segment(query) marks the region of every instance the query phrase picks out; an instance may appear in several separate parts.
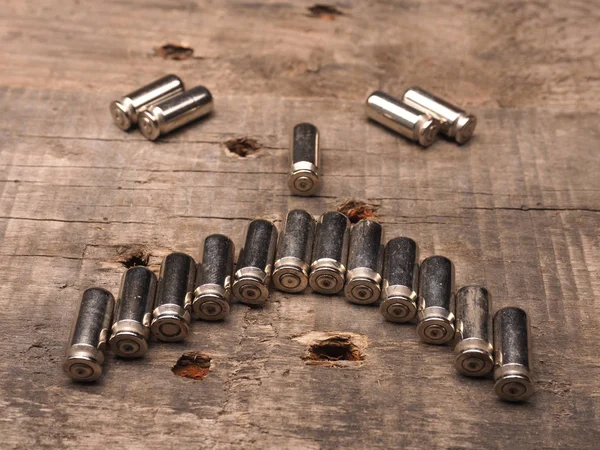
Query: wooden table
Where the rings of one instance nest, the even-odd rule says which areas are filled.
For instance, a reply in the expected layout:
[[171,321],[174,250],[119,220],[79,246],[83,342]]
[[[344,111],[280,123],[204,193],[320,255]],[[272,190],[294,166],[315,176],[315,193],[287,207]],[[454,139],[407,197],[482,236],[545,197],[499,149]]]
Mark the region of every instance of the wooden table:
[[[317,8],[309,1],[168,1],[6,0],[0,16],[1,255],[0,436],[8,448],[261,448],[598,448],[600,433],[599,299],[600,287],[599,77],[598,4],[582,1],[337,1],[338,13]],[[506,404],[495,398],[492,380],[469,380],[454,373],[452,348],[420,344],[413,326],[386,324],[376,307],[351,306],[341,297],[273,294],[265,309],[252,309],[236,304],[225,323],[193,322],[193,335],[183,344],[153,344],[148,356],[135,362],[107,357],[104,377],[94,385],[74,385],[61,371],[66,342],[77,304],[85,288],[100,284],[116,294],[127,261],[145,261],[154,271],[169,251],[185,251],[198,258],[206,234],[227,233],[240,248],[248,221],[259,216],[280,222],[290,208],[304,208],[317,215],[334,208],[347,197],[377,204],[387,238],[406,234],[419,242],[422,257],[442,253],[455,261],[457,284],[482,283],[493,292],[495,308],[514,304],[525,308],[532,318],[537,395],[525,405]],[[425,87],[479,115],[475,139],[462,148],[445,139],[425,150],[365,120],[362,101],[375,88],[399,95],[413,83]],[[199,83],[211,88],[217,105],[214,116],[151,143],[137,132],[123,133],[110,122],[108,102],[166,73],[178,73],[189,87]],[[324,187],[320,196],[307,199],[290,196],[285,182],[290,127],[304,119],[318,125],[322,136]],[[365,360],[340,368],[307,365],[302,358],[307,348],[295,338],[310,332],[328,330],[366,335]],[[213,358],[210,373],[203,382],[175,376],[169,371],[183,351],[204,351]],[[261,148],[255,157],[238,158],[223,147],[226,140],[245,137],[256,139]],[[188,46],[179,61],[161,57],[154,49],[169,43]]]

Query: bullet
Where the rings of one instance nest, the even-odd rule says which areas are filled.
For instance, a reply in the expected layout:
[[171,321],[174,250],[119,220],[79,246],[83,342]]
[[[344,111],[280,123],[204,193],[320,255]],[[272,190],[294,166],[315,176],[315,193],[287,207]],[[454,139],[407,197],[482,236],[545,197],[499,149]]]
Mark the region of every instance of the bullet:
[[525,311],[515,307],[506,307],[496,312],[493,323],[494,333],[494,342],[495,364],[494,371],[495,391],[499,398],[508,401],[524,401],[533,395],[535,389],[531,371],[531,337],[529,320]]
[[335,211],[331,211],[322,215],[317,223],[309,281],[311,288],[316,292],[324,294],[337,294],[344,286],[348,253],[349,229],[350,222],[344,214]]
[[123,276],[119,295],[117,301],[112,332],[109,342],[111,349],[119,356],[125,358],[134,358],[143,356],[148,351],[148,339],[150,335],[150,324],[156,289],[156,276],[146,267],[139,266],[128,269]]
[[315,220],[311,214],[303,210],[296,209],[288,212],[278,245],[273,275],[273,282],[276,288],[282,291],[292,293],[302,292],[308,285],[308,275],[311,259],[315,228]]
[[190,312],[193,295],[196,266],[194,259],[185,253],[171,253],[164,260],[161,267],[154,309],[152,314],[151,331],[156,339],[167,342],[175,342],[183,340],[189,334]]
[[456,293],[456,326],[455,367],[458,372],[467,376],[479,377],[487,375],[492,369],[494,364],[492,340],[492,329],[490,322],[491,295],[483,286],[464,286]]
[[65,361],[63,365],[64,372],[74,380],[89,382],[97,380],[101,376],[104,359],[104,353],[109,334],[114,306],[114,298],[110,292],[100,288],[89,288],[83,294],[71,333]]
[[213,98],[209,90],[202,86],[197,86],[150,107],[140,115],[139,122],[139,128],[141,133],[148,139],[152,141],[176,129],[212,112],[213,108]]
[[418,300],[417,296],[419,275],[418,254],[418,248],[415,241],[407,237],[398,237],[389,241],[385,249],[382,301],[380,307],[381,314],[389,321],[403,323],[412,321],[417,315]]
[[440,132],[455,139],[457,143],[462,144],[468,141],[473,134],[477,123],[476,117],[472,115],[427,91],[418,87],[411,87],[404,93],[403,98],[404,103],[440,121],[441,125]]
[[252,305],[264,305],[269,295],[269,284],[272,273],[278,234],[274,224],[266,220],[252,220],[249,225],[246,236],[245,244],[241,252],[234,277],[233,290],[234,295],[240,302]]
[[429,146],[434,143],[437,139],[440,128],[440,122],[428,114],[424,113],[405,103],[387,94],[380,91],[375,91],[368,98],[366,102],[366,113],[369,118],[416,142],[425,147]]
[[320,164],[319,135],[318,129],[313,125],[309,123],[300,123],[294,127],[292,135],[292,142],[290,148],[290,157],[291,167],[290,176],[288,180],[288,186],[292,194],[302,196],[312,196],[320,189],[320,182],[319,172]]
[[202,259],[202,263],[197,266],[195,297],[193,301],[193,310],[198,318],[212,321],[225,319],[229,314],[230,307],[231,282],[233,271],[235,249],[232,241],[226,236],[219,234],[212,234],[205,239]]
[[184,83],[176,76],[172,74],[163,77],[123,97],[117,101],[113,101],[110,105],[110,111],[114,124],[123,130],[127,130],[138,123],[138,119],[139,115],[152,105],[163,101],[184,91]]
[[379,299],[381,291],[383,256],[383,247],[381,243],[382,233],[382,226],[376,221],[362,219],[351,227],[349,248],[348,267],[344,292],[346,299],[353,303],[360,304],[370,304],[375,302]]
[[444,344],[454,339],[454,309],[453,288],[454,270],[452,262],[443,256],[432,256],[422,261],[420,272],[420,278],[417,333],[423,342],[431,344]]

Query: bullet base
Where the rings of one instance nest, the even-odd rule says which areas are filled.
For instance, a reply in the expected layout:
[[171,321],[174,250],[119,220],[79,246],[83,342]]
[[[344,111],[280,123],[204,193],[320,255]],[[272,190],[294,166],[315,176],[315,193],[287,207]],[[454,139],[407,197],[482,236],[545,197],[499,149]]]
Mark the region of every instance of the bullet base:
[[458,144],[463,144],[467,142],[472,136],[477,124],[477,120],[475,116],[471,115],[463,114],[456,120],[451,129],[455,139]]
[[148,344],[143,335],[132,331],[121,331],[112,335],[109,341],[109,345],[116,355],[123,358],[137,358],[142,356],[148,351]]
[[157,139],[160,135],[160,127],[158,119],[152,114],[148,111],[144,111],[139,119],[138,123],[138,127],[143,136],[152,141]]
[[365,305],[374,303],[379,299],[381,292],[381,276],[376,272],[367,268],[357,268],[347,272],[346,278],[347,282],[344,288],[344,294],[346,299],[353,303]]
[[307,270],[295,265],[278,265],[276,261],[275,265],[275,269],[272,276],[273,283],[278,290],[290,293],[299,293],[305,290],[308,285],[308,279]]
[[429,344],[442,345],[451,341],[454,337],[455,330],[454,323],[454,315],[450,312],[440,307],[430,307],[418,312],[418,317],[417,333],[422,341]]
[[84,382],[92,382],[98,380],[102,374],[102,366],[104,359],[102,352],[90,346],[77,346],[80,348],[74,347],[70,348],[67,354],[67,358],[63,364],[63,369],[65,373],[75,381]]
[[132,116],[131,112],[124,104],[119,101],[115,101],[110,104],[109,108],[111,116],[115,125],[122,130],[126,131],[131,128],[135,121]]
[[184,319],[178,316],[165,315],[157,318],[152,322],[151,329],[152,333],[157,340],[168,342],[178,342],[184,340],[189,333],[189,325]]
[[482,349],[476,348],[470,348],[461,351],[456,355],[454,363],[456,370],[460,373],[466,376],[477,377],[483,377],[490,373],[493,367],[494,362],[491,353]]
[[494,389],[499,398],[506,401],[517,402],[526,400],[532,396],[534,392],[533,384],[530,378],[520,375],[508,375],[496,381]]
[[312,265],[309,280],[309,284],[314,291],[323,294],[334,295],[343,289],[345,280],[345,269],[342,269],[342,265],[325,262],[323,263],[318,261]]
[[225,319],[230,314],[230,305],[225,299],[217,295],[206,294],[204,295],[198,296],[194,299],[192,307],[195,314],[199,319],[210,321],[217,321]]
[[413,321],[417,314],[417,306],[416,301],[405,297],[389,297],[382,301],[380,307],[380,311],[386,320],[398,323],[405,323]]
[[288,180],[288,186],[293,195],[304,196],[311,196],[317,193],[320,188],[320,179],[318,175],[318,169],[314,164],[307,162],[299,162],[293,165],[291,174]]
[[241,277],[236,279],[236,280],[233,284],[232,290],[234,295],[240,302],[251,305],[263,305],[266,303],[269,293],[267,286],[262,281],[252,277]]

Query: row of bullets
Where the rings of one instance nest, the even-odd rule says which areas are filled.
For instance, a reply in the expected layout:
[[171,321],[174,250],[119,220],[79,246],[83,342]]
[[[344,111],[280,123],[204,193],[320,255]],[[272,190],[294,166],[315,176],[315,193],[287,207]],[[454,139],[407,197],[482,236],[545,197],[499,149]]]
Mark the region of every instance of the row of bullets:
[[64,368],[67,374],[77,380],[92,381],[101,376],[105,345],[107,341],[116,355],[126,358],[139,357],[146,353],[151,333],[157,340],[169,342],[180,341],[188,335],[191,311],[201,320],[223,320],[229,315],[232,297],[245,304],[259,306],[267,302],[272,283],[279,291],[298,294],[309,287],[316,293],[332,295],[342,291],[347,300],[359,305],[373,304],[381,299],[379,310],[385,319],[394,322],[416,322],[419,339],[428,344],[456,343],[455,367],[462,375],[484,377],[493,370],[496,394],[503,399],[517,401],[527,399],[533,392],[530,359],[530,334],[527,314],[520,308],[509,307],[498,310],[490,324],[491,296],[483,286],[464,286],[455,295],[453,262],[443,256],[430,256],[419,264],[418,245],[409,237],[396,237],[383,246],[382,241],[383,228],[379,222],[364,219],[353,225],[343,213],[328,211],[316,221],[310,213],[297,209],[288,213],[280,236],[273,222],[257,219],[249,223],[244,244],[234,269],[235,250],[232,240],[221,234],[210,235],[205,239],[201,262],[197,265],[192,257],[183,253],[171,253],[163,262],[158,280],[152,271],[144,267],[132,267],[124,274],[117,303],[109,292],[98,287],[85,290],[74,327]]
[[[434,143],[440,132],[460,144],[467,142],[472,136],[477,123],[475,116],[437,96],[419,87],[410,87],[399,99],[380,91],[376,91],[369,95],[365,103],[366,114],[368,118],[426,147]],[[141,133],[149,139],[153,140],[192,121],[205,116],[212,112],[214,108],[213,96],[205,87],[199,86],[186,91],[180,78],[171,74],[154,81],[110,104],[110,110],[113,121],[120,129],[127,130],[137,125]],[[319,191],[321,184],[321,167],[318,128],[309,123],[302,123],[294,126],[290,151],[290,174],[288,185],[292,194],[302,196],[313,196]]]

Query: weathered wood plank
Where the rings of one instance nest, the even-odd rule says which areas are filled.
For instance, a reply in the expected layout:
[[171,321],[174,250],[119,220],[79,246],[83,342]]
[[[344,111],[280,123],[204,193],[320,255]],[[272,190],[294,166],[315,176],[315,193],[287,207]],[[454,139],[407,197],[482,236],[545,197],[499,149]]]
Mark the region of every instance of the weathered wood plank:
[[[5,1],[0,28],[0,255],[4,263],[0,275],[0,398],[2,443],[11,448],[39,447],[150,448],[203,445],[212,448],[595,448],[600,435],[600,370],[595,343],[600,323],[600,186],[597,153],[600,131],[595,114],[600,96],[598,78],[600,41],[594,39],[599,12],[590,2],[374,1],[337,3],[344,15],[328,21],[307,16],[311,2],[242,1],[108,2]],[[318,215],[352,196],[378,205],[387,238],[405,234],[419,241],[422,258],[438,252],[455,260],[457,284],[484,283],[492,291],[496,308],[514,304],[525,307],[532,317],[537,394],[527,405],[509,405],[496,400],[490,380],[469,380],[454,374],[452,350],[419,344],[414,327],[386,323],[375,308],[350,305],[340,297],[274,294],[264,310],[235,305],[225,324],[193,323],[193,335],[182,345],[155,344],[142,361],[122,361],[108,355],[105,376],[94,386],[73,385],[61,372],[62,356],[77,303],[85,287],[101,284],[116,293],[128,254],[143,254],[154,271],[164,256],[175,249],[198,257],[204,235],[225,232],[241,247],[246,223],[256,216],[280,222],[289,208],[302,207]],[[442,140],[426,151],[365,120],[362,101],[376,87],[399,93],[413,82],[426,86],[478,113],[478,135],[463,148]],[[216,97],[216,113],[211,117],[151,144],[135,132],[123,133],[109,122],[107,102],[166,72],[176,72],[189,84],[204,83]],[[290,126],[305,119],[321,128],[325,187],[317,198],[291,198],[285,185]],[[308,332],[327,330],[361,333],[369,338],[365,361],[347,368],[324,368],[304,364],[305,347],[293,338]],[[175,377],[169,369],[189,349],[212,355],[211,374],[202,382]],[[154,46],[181,41],[194,48],[197,59],[172,61],[152,56]],[[229,155],[223,141],[244,136],[255,138],[263,147],[255,159]]]

